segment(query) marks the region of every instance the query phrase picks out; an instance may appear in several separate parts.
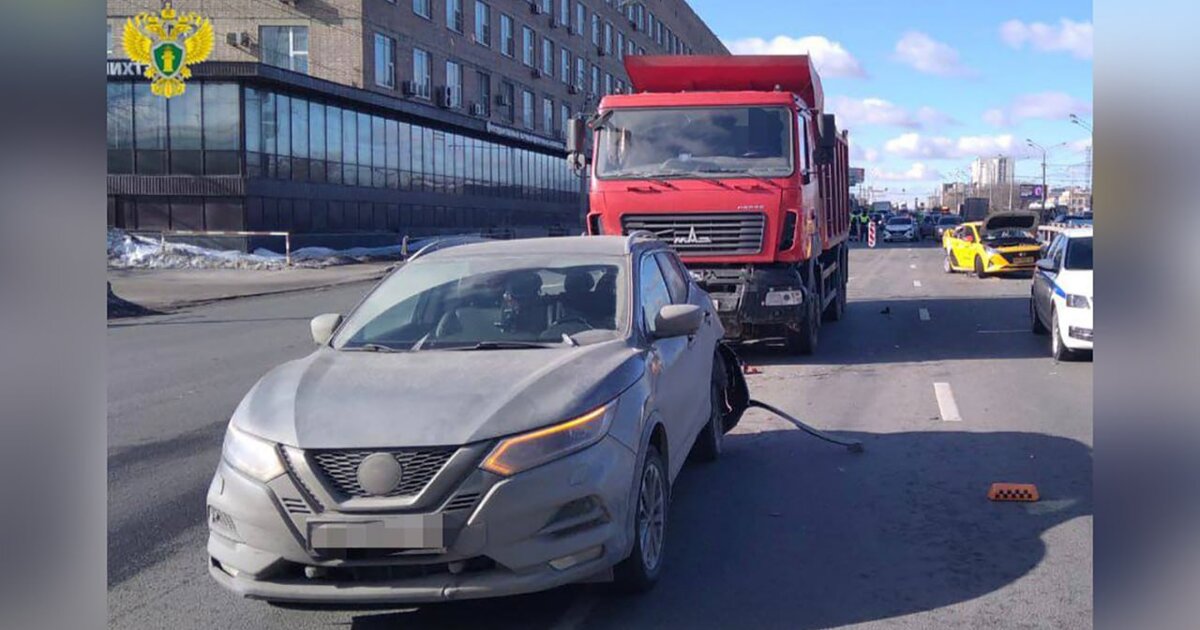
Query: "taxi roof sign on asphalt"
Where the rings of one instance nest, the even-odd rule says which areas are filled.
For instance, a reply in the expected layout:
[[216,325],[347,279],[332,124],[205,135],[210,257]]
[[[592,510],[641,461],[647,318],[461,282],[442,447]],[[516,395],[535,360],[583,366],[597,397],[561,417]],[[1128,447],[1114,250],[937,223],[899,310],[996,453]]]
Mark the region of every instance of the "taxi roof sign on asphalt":
[[1036,485],[1032,484],[1006,483],[993,483],[988,493],[988,498],[993,501],[1014,501],[1035,502],[1039,500],[1039,495]]

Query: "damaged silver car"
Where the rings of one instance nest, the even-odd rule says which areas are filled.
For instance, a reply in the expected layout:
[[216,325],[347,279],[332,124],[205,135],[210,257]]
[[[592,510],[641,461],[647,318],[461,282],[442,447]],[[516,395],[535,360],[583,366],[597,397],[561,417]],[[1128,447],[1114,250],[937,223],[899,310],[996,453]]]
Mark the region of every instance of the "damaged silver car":
[[537,591],[577,581],[612,580],[633,591],[651,587],[662,572],[671,486],[687,458],[717,459],[723,437],[740,418],[747,392],[734,356],[720,342],[724,332],[708,295],[694,283],[673,251],[654,239],[612,236],[521,240],[458,245],[418,256],[383,280],[348,316],[322,315],[311,321],[317,351],[271,370],[245,396],[229,423],[220,463],[207,494],[210,574],[223,586],[243,596],[291,605],[376,605],[489,597]]

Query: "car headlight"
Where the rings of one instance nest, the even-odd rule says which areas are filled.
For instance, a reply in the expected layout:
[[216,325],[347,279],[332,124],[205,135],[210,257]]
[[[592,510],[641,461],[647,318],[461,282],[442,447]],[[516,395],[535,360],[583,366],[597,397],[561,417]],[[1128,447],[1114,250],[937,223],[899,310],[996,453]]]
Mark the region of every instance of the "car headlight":
[[502,440],[483,461],[480,468],[499,475],[508,476],[536,467],[588,447],[602,439],[607,433],[617,406],[616,401],[612,401],[585,414],[564,422]]
[[993,256],[999,254],[998,250],[990,246],[984,246],[984,252],[989,256]]
[[1071,308],[1090,309],[1090,301],[1088,297],[1083,295],[1067,294],[1065,297],[1066,306]]
[[273,443],[251,435],[230,425],[226,432],[221,455],[230,466],[262,482],[267,482],[281,475],[285,472],[276,447]]

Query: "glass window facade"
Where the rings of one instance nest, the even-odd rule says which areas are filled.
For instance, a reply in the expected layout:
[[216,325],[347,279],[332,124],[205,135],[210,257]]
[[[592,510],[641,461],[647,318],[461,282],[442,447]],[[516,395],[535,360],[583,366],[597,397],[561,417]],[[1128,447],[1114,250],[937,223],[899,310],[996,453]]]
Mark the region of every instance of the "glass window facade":
[[107,146],[108,172],[114,174],[168,175],[224,175],[240,173],[240,122],[237,84],[193,82],[182,95],[168,100],[152,94],[148,83],[113,82],[107,85]]

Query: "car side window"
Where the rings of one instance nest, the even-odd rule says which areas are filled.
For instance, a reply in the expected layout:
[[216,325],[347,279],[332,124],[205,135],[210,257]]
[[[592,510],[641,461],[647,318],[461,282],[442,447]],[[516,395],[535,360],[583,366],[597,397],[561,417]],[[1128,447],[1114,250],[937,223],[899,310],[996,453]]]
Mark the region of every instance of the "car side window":
[[646,331],[654,334],[656,318],[659,312],[663,307],[672,303],[669,290],[654,256],[648,255],[642,257],[639,272],[639,291],[643,321]]
[[654,255],[665,279],[672,304],[686,304],[688,299],[688,279],[670,254],[664,251]]
[[1053,258],[1054,264],[1056,269],[1062,269],[1064,263],[1064,259],[1069,239],[1065,237],[1062,237],[1056,250],[1054,253]]

